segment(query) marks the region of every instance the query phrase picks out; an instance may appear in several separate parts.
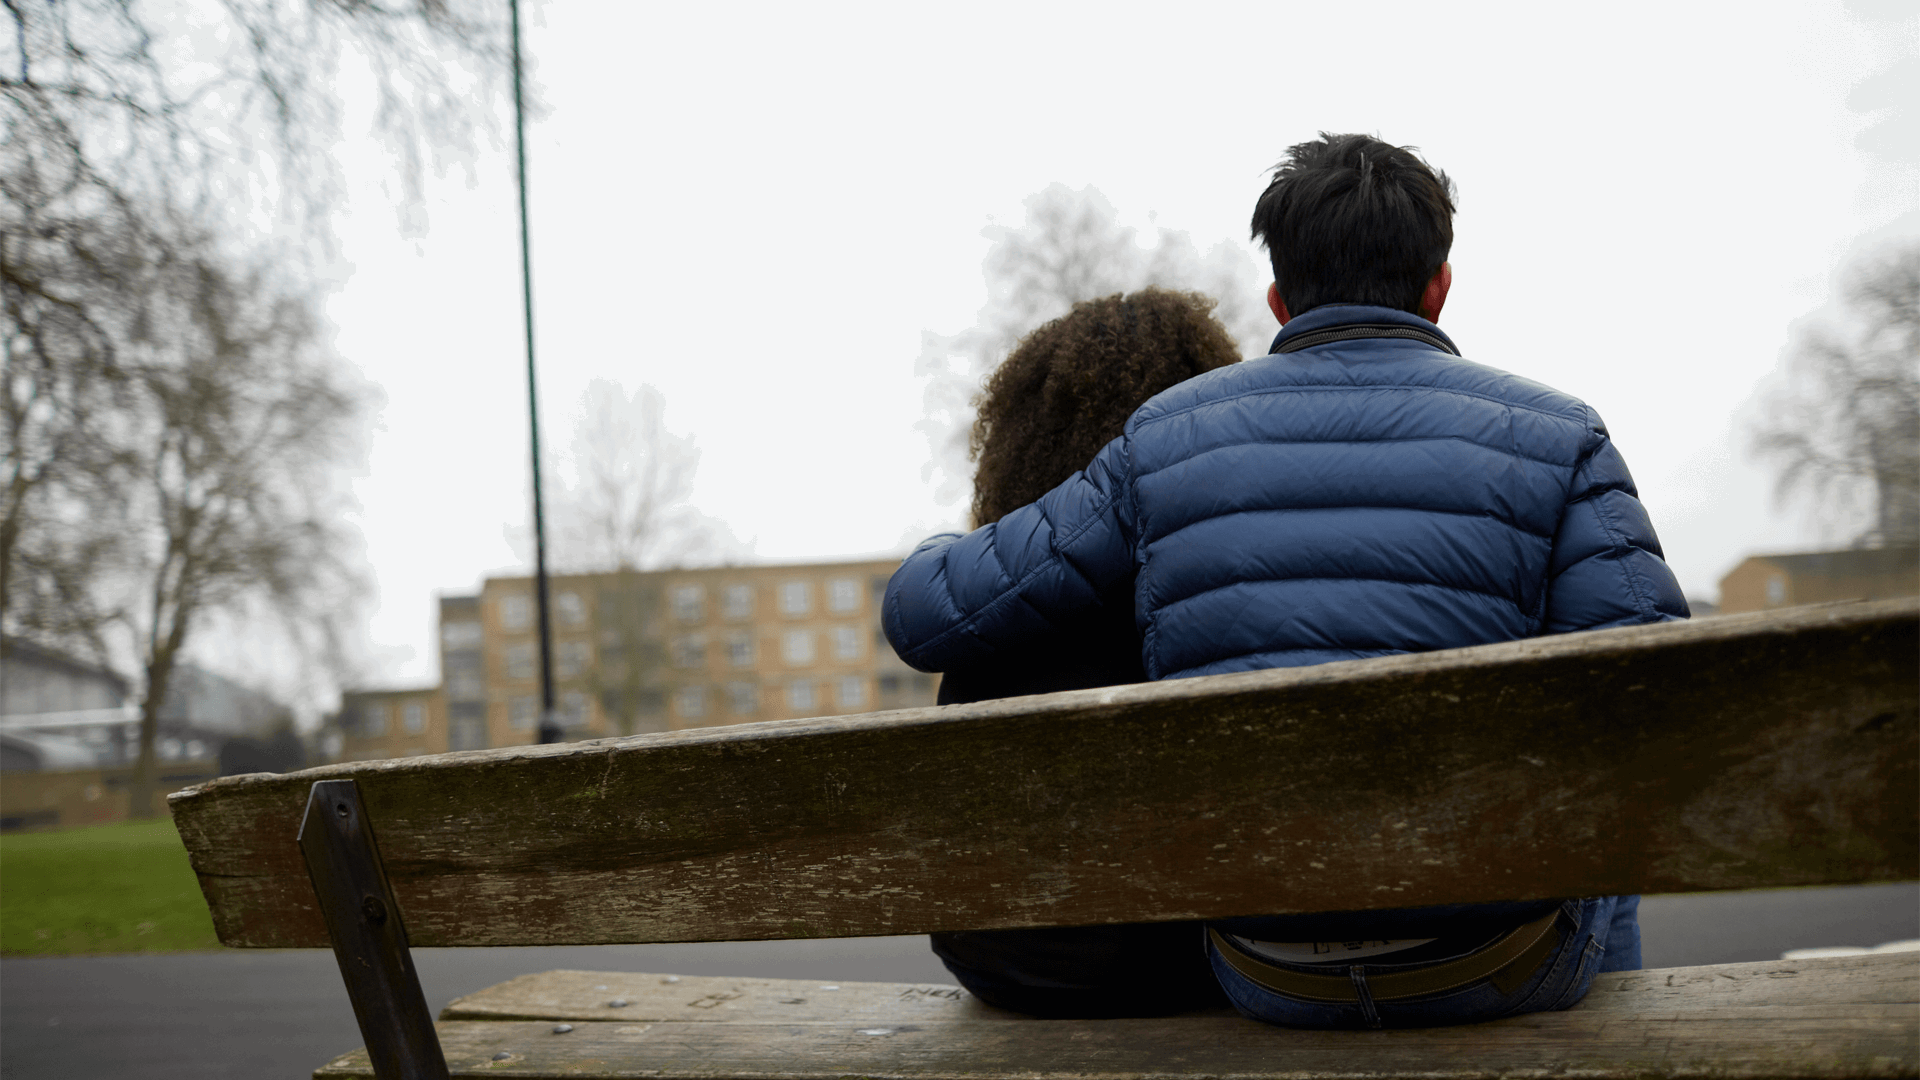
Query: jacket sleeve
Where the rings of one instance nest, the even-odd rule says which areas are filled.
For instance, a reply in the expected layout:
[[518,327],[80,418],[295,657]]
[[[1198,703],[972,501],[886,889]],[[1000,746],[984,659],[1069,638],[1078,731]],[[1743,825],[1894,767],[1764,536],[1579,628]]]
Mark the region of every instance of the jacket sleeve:
[[1037,501],[966,535],[944,534],[923,542],[890,579],[881,615],[889,642],[907,664],[924,671],[944,671],[973,664],[1043,633],[1056,623],[1098,607],[1106,594],[1133,574],[1133,528],[1127,436],[1119,437],[1103,449],[1088,467]]
[[1677,581],[1664,559],[1659,542],[1624,462],[1599,418],[1590,412],[1589,434],[1553,543],[1542,633],[1559,633],[1685,619],[1691,614]]

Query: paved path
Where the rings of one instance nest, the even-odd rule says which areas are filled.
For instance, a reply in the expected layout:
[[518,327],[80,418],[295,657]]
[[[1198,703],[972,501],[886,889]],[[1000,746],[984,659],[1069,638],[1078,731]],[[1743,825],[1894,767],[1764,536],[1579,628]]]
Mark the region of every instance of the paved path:
[[[78,1076],[160,1080],[298,1080],[331,1056],[361,1043],[330,952],[234,952],[0,961],[0,1076],[8,1080],[69,1080]],[[951,982],[921,937],[812,941],[564,948],[418,950],[415,955],[430,1007],[525,972],[571,968],[862,981]],[[1649,898],[1641,908],[1647,967],[1772,959],[1787,949],[1920,938],[1920,885],[1901,885]]]

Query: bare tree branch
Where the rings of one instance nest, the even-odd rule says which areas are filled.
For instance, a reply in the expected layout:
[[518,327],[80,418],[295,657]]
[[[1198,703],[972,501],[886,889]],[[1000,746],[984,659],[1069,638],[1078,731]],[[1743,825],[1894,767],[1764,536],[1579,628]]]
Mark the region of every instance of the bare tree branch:
[[1215,312],[1248,356],[1264,353],[1276,328],[1261,301],[1268,278],[1246,251],[1222,242],[1202,254],[1187,233],[1159,228],[1152,230],[1153,246],[1142,247],[1137,230],[1120,225],[1118,210],[1093,186],[1076,190],[1057,183],[1025,199],[1026,220],[1020,227],[990,226],[982,234],[994,242],[982,266],[988,296],[973,325],[951,336],[925,331],[914,374],[928,379],[923,398],[924,417],[915,427],[928,437],[931,455],[923,474],[935,483],[940,502],[964,501],[971,482],[969,439],[981,387],[1022,336],[1082,301],[1154,285],[1208,294],[1220,302]]
[[343,454],[365,408],[366,393],[345,381],[339,365],[319,343],[317,323],[308,303],[274,291],[267,273],[231,267],[206,237],[180,237],[171,242],[146,281],[147,332],[130,346],[125,363],[139,402],[120,435],[131,457],[147,464],[141,483],[126,485],[129,533],[119,565],[95,568],[94,589],[111,591],[116,581],[131,586],[121,603],[146,680],[142,703],[141,750],[133,805],[136,813],[152,811],[153,742],[166,691],[187,642],[209,614],[260,598],[325,638],[330,619],[346,611],[365,582],[347,560],[346,493],[327,483],[330,468]]
[[1868,546],[1920,545],[1920,246],[1909,246],[1853,270],[1844,295],[1856,322],[1856,334],[1846,341],[1821,328],[1807,333],[1789,352],[1787,391],[1770,402],[1770,417],[1753,433],[1756,452],[1776,462],[1778,496],[1810,495],[1818,512],[1846,512],[1864,502],[1870,506],[1871,524],[1855,541]]

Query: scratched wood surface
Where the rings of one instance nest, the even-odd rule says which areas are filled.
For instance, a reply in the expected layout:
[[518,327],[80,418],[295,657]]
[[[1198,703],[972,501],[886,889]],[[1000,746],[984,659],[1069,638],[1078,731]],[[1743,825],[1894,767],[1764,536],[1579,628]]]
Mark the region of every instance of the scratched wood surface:
[[[955,985],[866,983],[823,984],[817,981],[559,970],[521,976],[452,1001],[440,1014],[441,1021],[534,1020],[581,1022],[746,1022],[858,1020],[895,1024],[937,1020],[1031,1020],[1026,1016],[989,1007]],[[1920,953],[1698,966],[1600,975],[1579,1010],[1617,1015],[1649,1014],[1675,1010],[1786,1005],[1887,1005],[1920,1003]]]
[[[668,1021],[580,1022],[559,1033],[553,1021],[442,1022],[438,1030],[454,1076],[823,1079],[850,1075],[906,1078],[1051,1077],[1151,1078],[1248,1077],[1462,1080],[1582,1077],[1603,1080],[1913,1077],[1920,1074],[1920,957],[1905,955],[1674,969],[1612,975],[1575,1009],[1462,1027],[1387,1032],[1315,1032],[1275,1028],[1231,1016],[1203,1015],[1150,1020],[1009,1022],[991,1017],[948,1019],[892,1010],[838,1019],[710,1023]],[[363,1053],[355,1051],[316,1070],[318,1078],[371,1076]],[[947,999],[955,1014],[966,1004]]]
[[1843,883],[1920,877],[1920,606],[1904,599],[1534,639],[1453,651],[854,717],[777,722],[551,746],[514,748],[222,779],[173,795],[170,805],[225,944],[322,947],[328,942],[293,840],[309,784],[320,777],[357,777],[414,945],[550,944],[906,934],[945,929],[1086,924],[1561,896]]
[[862,982],[832,983],[802,980],[560,970],[525,975],[453,1000],[440,1012],[439,1020],[527,1020],[641,1022],[821,1021],[886,1017],[896,1021],[982,1019],[1024,1020],[1024,1015],[990,1007],[955,985]]

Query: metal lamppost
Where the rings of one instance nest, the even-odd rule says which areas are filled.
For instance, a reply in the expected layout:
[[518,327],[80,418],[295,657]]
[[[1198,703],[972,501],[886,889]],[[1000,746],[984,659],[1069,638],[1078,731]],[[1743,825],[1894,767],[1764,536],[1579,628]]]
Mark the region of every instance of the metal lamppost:
[[552,672],[552,642],[545,537],[537,388],[534,343],[534,315],[531,272],[522,55],[519,0],[509,0],[511,16],[513,77],[526,360],[531,443],[533,506],[532,510],[536,560],[536,600],[540,647],[541,707],[537,742],[545,743],[560,742],[562,731],[557,719]]

